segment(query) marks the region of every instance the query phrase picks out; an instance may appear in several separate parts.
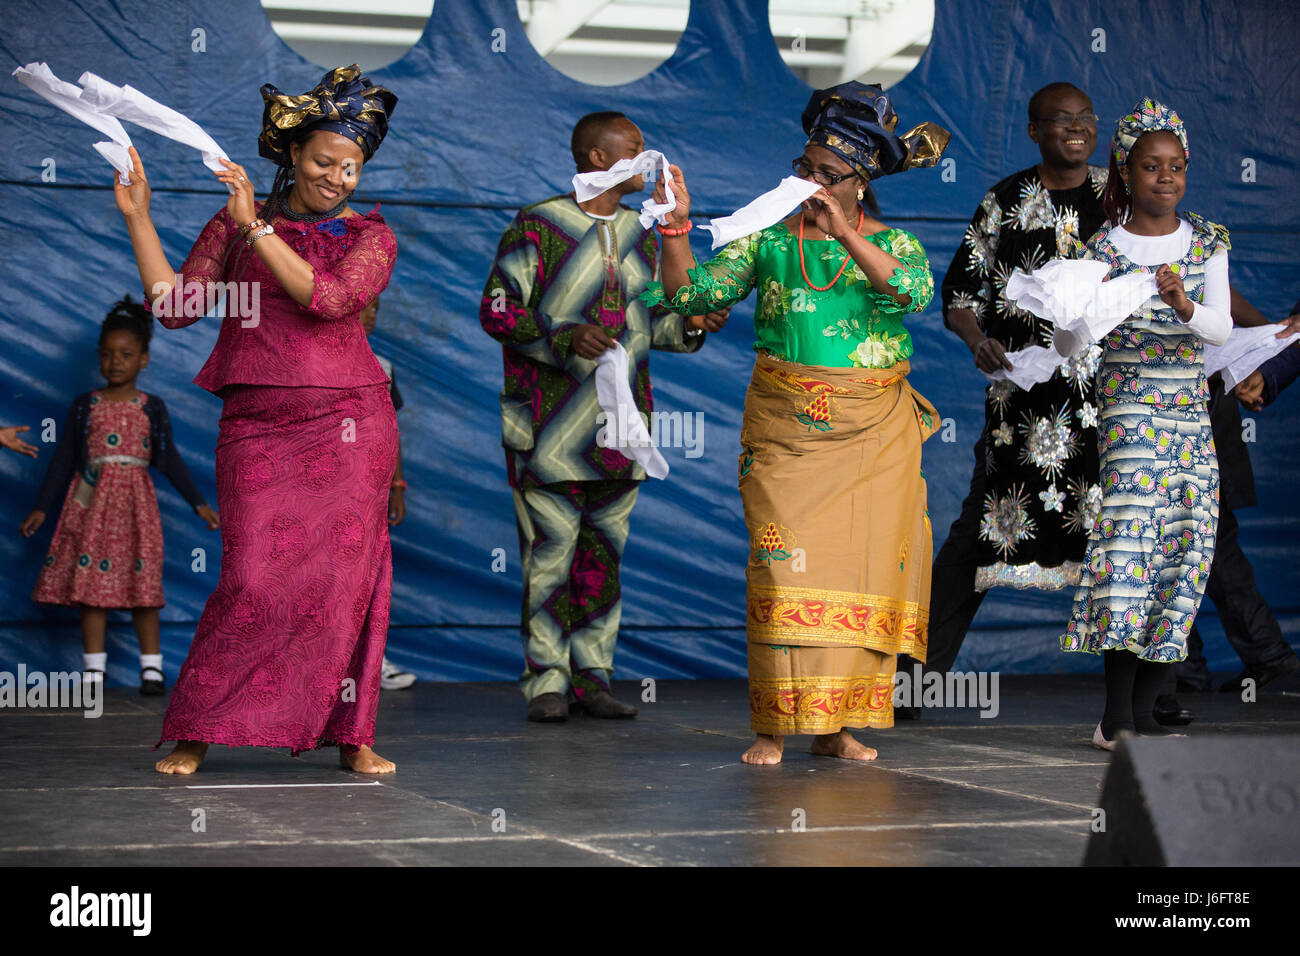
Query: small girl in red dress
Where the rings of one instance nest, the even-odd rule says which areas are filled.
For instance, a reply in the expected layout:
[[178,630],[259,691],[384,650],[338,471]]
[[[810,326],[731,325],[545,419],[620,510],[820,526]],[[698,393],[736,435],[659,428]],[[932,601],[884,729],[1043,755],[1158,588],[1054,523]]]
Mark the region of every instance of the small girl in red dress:
[[141,693],[156,697],[165,693],[158,610],[163,605],[162,578],[163,550],[161,520],[149,466],[158,468],[213,531],[219,527],[218,514],[206,504],[174,446],[169,417],[162,399],[137,390],[136,378],[148,365],[153,316],[127,296],[105,318],[99,338],[99,365],[107,386],[75,398],[32,511],[19,528],[28,538],[40,528],[63,487],[67,489],[56,531],[31,598],[40,603],[80,608],[86,679],[102,680],[106,662],[105,639],[108,609],[131,609],[141,652]]

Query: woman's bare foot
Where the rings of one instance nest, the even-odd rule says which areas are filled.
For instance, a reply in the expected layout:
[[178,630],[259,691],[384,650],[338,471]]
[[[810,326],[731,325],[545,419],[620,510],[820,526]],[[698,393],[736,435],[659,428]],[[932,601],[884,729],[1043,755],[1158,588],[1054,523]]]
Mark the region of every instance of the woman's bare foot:
[[878,751],[863,745],[850,735],[847,730],[841,730],[833,734],[816,735],[810,748],[812,754],[855,760],[868,761],[876,759]]
[[762,765],[772,765],[777,764],[782,760],[783,740],[781,736],[758,734],[753,745],[742,755],[742,761],[749,764]]
[[397,764],[378,755],[369,747],[364,745],[357,747],[349,745],[341,745],[339,749],[341,767],[355,772],[371,774],[383,774],[395,772]]
[[199,741],[178,741],[173,751],[167,756],[157,762],[155,768],[157,772],[169,774],[191,774],[196,771],[204,758],[209,745]]

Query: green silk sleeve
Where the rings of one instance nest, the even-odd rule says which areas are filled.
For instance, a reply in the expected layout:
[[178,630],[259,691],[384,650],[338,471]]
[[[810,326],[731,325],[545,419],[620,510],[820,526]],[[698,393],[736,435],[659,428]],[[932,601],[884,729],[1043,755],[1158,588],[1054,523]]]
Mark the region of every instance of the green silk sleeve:
[[934,281],[928,257],[921,243],[911,234],[897,229],[890,240],[888,252],[902,263],[886,281],[889,285],[910,296],[910,303],[907,307],[888,297],[881,304],[881,311],[898,313],[911,312],[922,312],[932,301],[934,293]]
[[733,305],[746,297],[753,288],[755,279],[755,252],[759,233],[732,241],[709,261],[688,270],[689,284],[683,286],[671,297],[666,296],[661,281],[650,281],[640,298],[650,306],[661,305],[683,315],[701,315]]

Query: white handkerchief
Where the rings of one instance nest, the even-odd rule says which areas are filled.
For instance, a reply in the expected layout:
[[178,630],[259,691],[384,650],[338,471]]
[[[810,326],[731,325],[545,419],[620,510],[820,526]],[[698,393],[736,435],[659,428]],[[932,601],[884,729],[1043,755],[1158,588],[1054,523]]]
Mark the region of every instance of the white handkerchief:
[[93,148],[117,170],[119,182],[123,185],[130,185],[130,175],[133,165],[127,150],[132,144],[129,136],[116,118],[102,113],[81,99],[81,90],[77,85],[58,79],[44,62],[33,62],[24,67],[18,67],[12,72],[18,81],[54,105],[86,124],[110,137],[110,141],[95,143]]
[[823,187],[815,183],[792,176],[787,176],[773,189],[761,195],[731,215],[714,219],[702,227],[713,235],[712,248],[716,249],[735,239],[751,234],[781,221],[806,199]]
[[656,220],[662,224],[666,222],[666,216],[676,208],[676,200],[671,187],[672,179],[667,158],[659,150],[646,150],[631,159],[621,159],[608,169],[575,174],[573,179],[576,201],[583,202],[592,199],[613,187],[637,175],[642,175],[652,181],[656,175],[661,177],[665,187],[666,202],[656,203],[652,195],[643,202],[639,219],[643,228],[649,228]]
[[1234,328],[1223,346],[1204,345],[1204,373],[1208,376],[1221,370],[1225,389],[1229,391],[1269,360],[1294,343],[1300,336],[1300,331],[1282,338],[1277,337],[1278,327],[1275,323],[1261,326],[1245,328]]
[[1099,340],[1119,325],[1157,292],[1154,274],[1135,273],[1104,281],[1109,268],[1106,263],[1090,260],[1053,259],[1030,275],[1017,268],[1006,282],[1005,297],[1021,308],[1052,322],[1057,329],[1071,334],[1070,338],[1080,347]]
[[602,430],[603,440],[597,440],[601,447],[614,448],[641,464],[649,476],[659,479],[665,478],[669,472],[668,463],[654,445],[638,410],[629,385],[629,357],[622,345],[616,342],[614,348],[603,351],[596,361],[595,380],[598,401],[606,416]]
[[229,158],[218,144],[196,123],[176,110],[161,104],[130,86],[117,86],[104,80],[91,72],[84,72],[78,80],[82,87],[81,100],[100,112],[135,124],[200,151],[205,165],[215,173],[225,169],[218,160]]
[[1055,349],[1036,345],[1005,354],[1013,366],[1011,372],[1001,367],[991,373],[984,373],[991,380],[1009,380],[1022,389],[1029,390],[1033,385],[1048,381],[1056,371],[1066,360],[1067,356],[1060,353]]

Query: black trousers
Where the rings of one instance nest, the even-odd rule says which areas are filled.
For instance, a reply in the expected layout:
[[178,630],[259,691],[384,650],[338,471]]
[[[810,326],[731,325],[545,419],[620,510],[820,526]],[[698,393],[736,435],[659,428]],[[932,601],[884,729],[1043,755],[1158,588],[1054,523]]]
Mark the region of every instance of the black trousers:
[[[1231,508],[1221,504],[1215,551],[1205,593],[1214,603],[1229,642],[1247,668],[1254,669],[1272,666],[1296,655],[1287,643],[1273,614],[1258,591],[1252,568],[1239,543],[1239,525]],[[1210,679],[1200,634],[1194,624],[1189,636],[1188,658],[1179,666],[1178,680],[1196,690],[1209,690]]]
[[[948,536],[933,562],[928,647],[926,669],[945,673],[950,671],[974,617],[987,593],[974,588],[978,559],[979,529],[982,517],[986,475],[985,444],[988,421],[974,448],[975,462],[968,494],[962,504],[960,515],[951,525]],[[911,661],[900,661],[900,669],[911,668]]]

